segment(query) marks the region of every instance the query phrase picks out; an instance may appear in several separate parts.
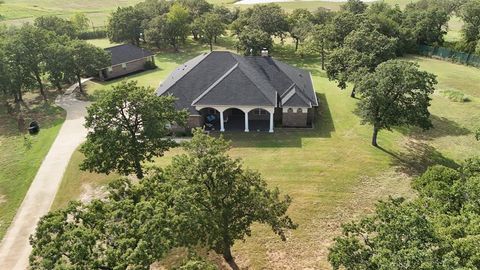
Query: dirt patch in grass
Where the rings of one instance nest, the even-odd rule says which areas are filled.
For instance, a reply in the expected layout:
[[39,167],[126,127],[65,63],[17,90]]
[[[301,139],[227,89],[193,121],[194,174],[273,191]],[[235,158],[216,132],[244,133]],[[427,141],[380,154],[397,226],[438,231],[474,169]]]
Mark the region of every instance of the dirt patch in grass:
[[107,195],[106,187],[104,186],[93,187],[91,184],[86,184],[82,185],[82,192],[79,198],[80,201],[84,203],[88,203],[95,199],[98,199],[105,198]]

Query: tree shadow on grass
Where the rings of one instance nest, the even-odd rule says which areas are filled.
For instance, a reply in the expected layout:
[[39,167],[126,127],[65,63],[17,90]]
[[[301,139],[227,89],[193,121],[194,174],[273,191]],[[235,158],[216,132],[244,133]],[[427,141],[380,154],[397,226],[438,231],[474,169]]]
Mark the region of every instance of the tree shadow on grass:
[[441,165],[452,168],[458,168],[459,166],[455,161],[446,157],[432,146],[427,144],[427,143],[415,140],[410,140],[405,146],[405,150],[398,152],[392,152],[379,146],[378,148],[392,157],[391,165],[395,167],[398,172],[411,176],[416,176],[420,175],[426,171],[428,167],[435,165]]
[[433,126],[434,127],[429,130],[424,131],[418,128],[402,128],[396,129],[403,134],[409,135],[417,139],[424,140],[430,140],[443,137],[450,136],[463,136],[471,134],[470,130],[460,125],[456,122],[444,117],[440,117],[432,114],[431,119]]
[[48,101],[46,104],[41,95],[30,93],[28,96],[24,97],[24,101],[17,103],[13,103],[13,100],[9,100],[11,111],[9,111],[4,101],[0,102],[0,135],[5,137],[18,136],[28,134],[27,129],[30,122],[35,121],[39,123],[41,129],[50,128],[61,123],[65,119],[66,113],[63,109],[53,104],[56,97],[57,91],[49,89],[47,92]]
[[331,138],[331,133],[335,131],[335,128],[328,102],[324,94],[317,93],[319,103],[319,107],[316,112],[313,128],[307,129],[275,128],[274,133],[262,132],[254,132],[252,131],[248,133],[240,132],[225,132],[224,137],[232,141],[233,145],[240,148],[245,147],[270,148],[294,147],[298,148],[302,147],[302,139],[307,138]]

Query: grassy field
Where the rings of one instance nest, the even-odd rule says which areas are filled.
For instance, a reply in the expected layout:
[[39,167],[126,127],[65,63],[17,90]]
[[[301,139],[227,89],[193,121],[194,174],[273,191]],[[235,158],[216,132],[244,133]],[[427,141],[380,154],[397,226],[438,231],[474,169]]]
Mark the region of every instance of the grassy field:
[[[105,24],[109,13],[118,6],[126,6],[135,4],[143,0],[105,0],[101,1],[91,0],[72,0],[68,1],[58,0],[6,0],[4,4],[0,6],[0,15],[2,15],[5,23],[14,25],[18,25],[22,23],[31,21],[36,17],[44,15],[55,15],[68,18],[77,12],[85,13],[91,20],[94,26],[101,26]],[[320,7],[328,8],[337,11],[342,3],[325,1],[308,1],[294,0],[290,2],[283,2],[277,3],[289,11],[298,8],[305,8],[310,10],[314,10]],[[234,0],[208,0],[210,3],[242,8],[248,7],[250,5],[234,5]],[[386,0],[387,3],[398,4],[402,7],[415,0]]]
[[[375,201],[388,196],[412,196],[409,184],[411,178],[424,170],[428,165],[436,163],[455,166],[465,158],[480,153],[480,143],[474,141],[472,131],[477,127],[472,125],[480,120],[480,70],[433,59],[407,56],[406,60],[418,62],[421,68],[438,75],[438,90],[433,96],[431,111],[435,128],[424,133],[415,129],[399,129],[392,132],[381,132],[379,140],[382,150],[370,146],[371,127],[360,125],[359,120],[352,112],[357,101],[349,97],[348,91],[340,91],[334,83],[329,81],[321,70],[317,59],[300,60],[290,49],[277,49],[274,56],[292,64],[310,70],[320,99],[320,112],[314,130],[306,131],[276,129],[275,134],[255,133],[228,133],[224,135],[233,141],[231,155],[243,159],[247,167],[260,171],[272,187],[276,186],[293,197],[290,214],[301,227],[291,233],[287,242],[281,242],[264,226],[256,225],[252,237],[243,243],[239,243],[234,247],[235,254],[241,265],[253,269],[329,269],[326,257],[331,240],[339,231],[339,224],[370,211]],[[111,180],[112,176],[98,175],[78,171],[78,165],[82,157],[78,152],[71,162],[56,200],[55,206],[65,206],[69,199],[90,198],[93,189]],[[183,53],[159,53],[156,58],[159,69],[127,78],[139,80],[140,84],[155,87],[178,65],[208,48],[191,42]],[[472,101],[461,103],[452,101],[439,92],[449,89],[461,92],[469,96]],[[155,163],[160,166],[167,165],[173,155],[179,153],[180,149],[173,149]],[[119,81],[113,81],[106,83],[90,83],[87,88],[90,92],[110,86]],[[229,41],[225,40],[223,45],[229,45]]]
[[29,109],[25,109],[23,113],[26,125],[32,120],[38,121],[41,127],[40,133],[35,136],[27,135],[24,131],[19,133],[18,123],[16,118],[6,113],[6,109],[3,102],[0,106],[0,216],[0,239],[2,239],[5,233],[24,197],[43,159],[48,152],[64,120],[65,114],[64,110],[58,107],[51,105],[45,107],[39,99],[32,103],[27,95],[25,99],[29,105]]

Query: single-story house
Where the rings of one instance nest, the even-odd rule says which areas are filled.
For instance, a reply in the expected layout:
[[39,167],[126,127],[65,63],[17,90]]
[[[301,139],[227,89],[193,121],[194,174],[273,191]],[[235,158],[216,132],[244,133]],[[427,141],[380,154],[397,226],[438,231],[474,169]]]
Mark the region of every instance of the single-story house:
[[144,49],[131,44],[121,44],[123,45],[112,46],[114,47],[105,48],[105,51],[111,54],[111,66],[105,68],[99,71],[99,78],[102,80],[107,80],[115,78],[126,75],[132,73],[149,69],[155,67],[155,62],[154,53]]
[[311,75],[308,71],[291,66],[268,56],[268,51],[264,50],[261,56],[242,56],[226,51],[216,51],[202,54],[183,64],[170,74],[157,90],[157,95],[173,95],[176,99],[176,109],[187,109],[190,114],[187,125],[191,128],[204,126],[222,131],[229,130],[242,130],[246,132],[253,130],[257,130],[273,132],[274,126],[289,127],[311,127],[318,102],[313,85]]

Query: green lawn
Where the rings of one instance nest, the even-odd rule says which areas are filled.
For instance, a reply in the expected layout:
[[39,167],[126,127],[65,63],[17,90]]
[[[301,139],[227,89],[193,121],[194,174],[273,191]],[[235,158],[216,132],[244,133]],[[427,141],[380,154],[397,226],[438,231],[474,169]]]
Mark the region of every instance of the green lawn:
[[[299,67],[308,69],[312,72],[314,83],[320,99],[320,113],[314,130],[306,131],[276,129],[275,134],[255,133],[228,133],[224,135],[233,141],[232,156],[243,158],[247,167],[260,171],[271,186],[278,186],[282,191],[291,195],[294,200],[289,213],[301,227],[289,235],[289,240],[283,244],[264,226],[255,226],[252,237],[234,247],[235,254],[242,266],[249,266],[253,269],[298,268],[324,269],[329,267],[326,258],[331,240],[339,232],[339,224],[370,211],[374,202],[389,195],[411,196],[409,185],[410,178],[419,173],[430,164],[437,163],[453,166],[470,156],[480,153],[480,143],[474,141],[472,131],[480,118],[480,70],[473,68],[437,60],[412,56],[405,59],[418,62],[422,68],[438,75],[438,91],[448,89],[459,91],[468,95],[473,101],[464,103],[453,102],[439,93],[433,95],[431,111],[435,128],[424,133],[415,129],[399,129],[392,132],[381,132],[379,142],[383,150],[370,147],[371,127],[360,125],[359,120],[352,112],[357,101],[349,97],[349,92],[339,90],[333,82],[329,82],[316,59],[300,60],[292,53],[291,48],[277,49],[274,56]],[[65,205],[69,199],[77,199],[89,194],[88,190],[108,182],[112,177],[87,173],[77,170],[82,156],[77,153],[69,166],[55,203],[58,207]],[[156,58],[159,69],[129,77],[138,81],[143,85],[155,87],[178,65],[208,48],[191,42],[183,53],[159,53]],[[156,165],[165,166],[180,149],[174,149],[156,161]],[[112,85],[118,81],[103,83],[90,83],[87,88],[90,92]],[[224,44],[230,44],[229,40],[223,40]]]
[[25,195],[43,159],[48,152],[64,120],[65,116],[64,110],[55,106],[31,105],[30,110],[24,111],[26,125],[33,119],[37,120],[41,126],[41,130],[38,135],[32,136],[19,132],[17,119],[7,114],[6,113],[3,101],[0,106],[0,215],[0,239],[2,239]]

